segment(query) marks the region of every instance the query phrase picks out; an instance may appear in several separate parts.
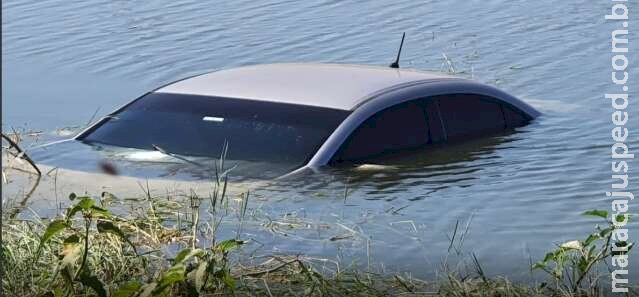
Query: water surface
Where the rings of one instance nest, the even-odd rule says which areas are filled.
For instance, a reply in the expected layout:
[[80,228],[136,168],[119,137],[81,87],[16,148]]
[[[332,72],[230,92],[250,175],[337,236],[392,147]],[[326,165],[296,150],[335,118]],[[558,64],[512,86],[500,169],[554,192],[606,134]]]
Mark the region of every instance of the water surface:
[[[150,89],[195,72],[259,63],[284,62],[330,62],[386,65],[393,60],[402,31],[408,33],[400,65],[411,68],[450,71],[496,86],[527,101],[545,114],[514,134],[501,136],[460,148],[425,152],[417,166],[406,165],[391,170],[370,172],[326,171],[304,180],[253,189],[256,200],[250,207],[265,221],[272,218],[295,223],[296,228],[277,234],[249,224],[243,236],[261,242],[260,252],[300,253],[358,263],[389,271],[407,271],[416,276],[431,277],[448,253],[449,239],[457,222],[464,227],[471,220],[462,245],[462,254],[475,253],[487,272],[527,280],[529,259],[539,259],[553,244],[586,236],[596,220],[579,216],[587,208],[610,209],[610,199],[604,195],[611,185],[610,151],[613,108],[603,94],[621,91],[610,82],[610,32],[622,28],[603,19],[613,4],[605,1],[379,1],[360,3],[353,1],[237,1],[223,3],[189,0],[140,2],[125,1],[31,1],[11,0],[2,2],[3,98],[3,132],[17,126],[44,132],[43,138],[55,140],[57,128],[86,125],[94,113],[101,116]],[[631,101],[628,144],[633,152],[639,147],[639,124],[631,113],[639,110]],[[637,53],[630,48],[630,82],[636,76]],[[637,191],[634,163],[630,163],[630,191]],[[630,86],[630,98],[639,95],[637,88]],[[228,226],[221,233],[231,235],[236,228]],[[631,272],[630,277],[638,281],[639,274]],[[628,2],[631,12],[637,6]],[[336,240],[345,233],[349,238]]]

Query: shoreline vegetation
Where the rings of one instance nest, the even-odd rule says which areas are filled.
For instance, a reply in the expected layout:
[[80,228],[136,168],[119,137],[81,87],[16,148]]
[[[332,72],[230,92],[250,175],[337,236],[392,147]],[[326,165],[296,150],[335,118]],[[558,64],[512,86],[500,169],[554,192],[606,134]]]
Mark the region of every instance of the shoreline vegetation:
[[[203,198],[193,191],[182,199],[168,195],[153,195],[150,187],[141,185],[145,195],[134,198],[142,206],[133,211],[124,211],[118,207],[125,200],[107,191],[95,196],[70,194],[66,202],[67,208],[48,218],[43,218],[25,208],[11,208],[3,195],[1,260],[2,264],[2,291],[4,296],[111,296],[115,297],[176,296],[465,296],[610,296],[609,262],[612,256],[611,236],[616,227],[611,223],[609,212],[598,210],[586,211],[584,215],[601,218],[601,224],[583,239],[560,244],[543,258],[522,270],[535,270],[546,273],[546,280],[533,284],[513,283],[505,277],[486,276],[475,254],[471,254],[469,272],[442,271],[437,279],[425,281],[413,278],[409,275],[378,273],[359,268],[326,268],[326,259],[319,260],[305,255],[251,255],[250,262],[242,258],[242,250],[249,244],[240,236],[252,195],[248,191],[236,196],[227,194],[227,180],[221,155],[209,195]],[[217,238],[218,230],[225,216],[237,216],[236,238]],[[5,165],[7,160],[29,158],[24,153],[13,151],[3,143],[3,185],[6,179]],[[637,289],[632,286],[626,296],[637,296]],[[451,239],[451,247],[458,231],[456,226]],[[208,205],[208,209],[201,209],[201,205]],[[13,149],[19,149],[17,140]],[[630,250],[633,243],[626,243]]]

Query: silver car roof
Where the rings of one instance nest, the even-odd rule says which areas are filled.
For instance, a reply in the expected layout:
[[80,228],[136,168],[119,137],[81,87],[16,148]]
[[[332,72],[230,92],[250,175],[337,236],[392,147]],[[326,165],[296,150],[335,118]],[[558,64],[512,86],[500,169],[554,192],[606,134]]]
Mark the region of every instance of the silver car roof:
[[298,63],[296,64],[267,64],[241,67],[211,72],[175,82],[156,90],[155,92],[223,97],[315,106],[345,110],[352,110],[372,95],[399,86],[419,82],[436,81],[444,79],[458,79],[440,73],[372,66],[340,64],[312,64]]

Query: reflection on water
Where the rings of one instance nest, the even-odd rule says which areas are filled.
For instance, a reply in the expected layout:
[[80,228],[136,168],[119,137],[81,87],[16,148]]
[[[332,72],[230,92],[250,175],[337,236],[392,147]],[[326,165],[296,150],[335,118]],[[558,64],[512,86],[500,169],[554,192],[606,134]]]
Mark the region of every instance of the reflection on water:
[[[368,164],[337,168],[326,168],[321,172],[332,179],[347,180],[349,184],[359,186],[370,186],[371,188],[367,193],[366,200],[389,199],[388,194],[401,192],[404,186],[419,188],[425,194],[409,199],[414,201],[423,199],[431,195],[436,195],[437,191],[453,186],[471,186],[484,167],[488,166],[498,166],[500,157],[494,153],[496,148],[505,146],[508,142],[515,141],[520,135],[510,133],[506,135],[494,136],[457,144],[441,145],[433,145],[423,149],[398,153],[371,160],[372,166]],[[298,178],[303,182],[307,182],[308,178],[303,176]]]
[[[513,134],[494,137],[464,146],[432,149],[406,159],[392,160],[392,167],[343,168],[310,173],[296,179],[252,187],[249,209],[254,222],[247,222],[243,236],[259,241],[259,253],[301,253],[367,265],[388,270],[410,271],[414,276],[428,276],[441,265],[449,247],[449,237],[455,225],[471,221],[461,251],[475,253],[487,274],[501,273],[527,280],[529,258],[538,259],[556,243],[585,236],[595,221],[580,215],[585,209],[610,209],[610,199],[604,195],[610,189],[610,105],[601,95],[613,91],[610,81],[609,38],[614,26],[601,16],[610,9],[606,2],[562,1],[380,1],[355,2],[314,0],[297,3],[275,0],[259,2],[245,0],[214,4],[191,0],[141,2],[100,0],[88,2],[31,1],[11,0],[2,2],[3,96],[3,132],[14,126],[49,132],[69,126],[84,127],[96,110],[99,117],[160,84],[203,70],[273,62],[336,62],[387,65],[395,57],[398,35],[407,31],[401,67],[436,70],[454,70],[460,75],[494,85],[529,102],[545,115]],[[151,174],[191,179],[208,175],[178,161],[168,163],[132,162],[122,168],[142,177]],[[64,150],[42,152],[38,157],[49,160],[76,159],[75,168],[95,171],[97,165],[84,148],[64,145]],[[220,229],[222,237],[234,236],[235,226],[231,221]],[[37,198],[28,203],[31,208],[49,207],[52,203]],[[639,131],[638,121],[628,121],[628,130]],[[633,138],[627,144],[632,148],[639,147],[639,140]],[[628,60],[639,60],[636,51],[628,53]],[[638,90],[630,87],[630,97],[636,97]],[[639,258],[631,258],[631,266],[636,266]],[[638,188],[631,182],[628,192]],[[637,4],[626,3],[631,11]],[[637,39],[633,30],[628,38]],[[48,134],[47,139],[61,138]]]

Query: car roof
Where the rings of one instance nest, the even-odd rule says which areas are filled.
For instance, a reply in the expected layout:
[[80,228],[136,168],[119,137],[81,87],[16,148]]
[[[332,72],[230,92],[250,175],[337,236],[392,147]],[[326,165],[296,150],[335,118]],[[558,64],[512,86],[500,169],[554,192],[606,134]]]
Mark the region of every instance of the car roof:
[[440,73],[385,67],[342,64],[322,64],[298,63],[296,64],[268,64],[247,66],[216,71],[196,76],[172,83],[156,90],[155,92],[209,96],[265,101],[283,103],[306,105],[345,110],[351,110],[372,95],[397,86],[420,82],[435,81],[454,78]]

